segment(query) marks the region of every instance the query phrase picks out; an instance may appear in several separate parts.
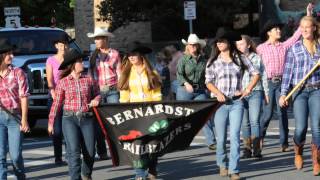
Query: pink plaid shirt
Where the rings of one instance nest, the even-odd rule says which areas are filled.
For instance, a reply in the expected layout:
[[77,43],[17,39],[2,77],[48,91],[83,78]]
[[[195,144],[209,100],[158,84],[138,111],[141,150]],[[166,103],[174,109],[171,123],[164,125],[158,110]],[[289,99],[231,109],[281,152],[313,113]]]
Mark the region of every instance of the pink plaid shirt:
[[109,49],[109,51],[105,59],[101,61],[101,57],[99,53],[96,60],[96,66],[97,71],[95,73],[95,79],[97,79],[99,83],[100,88],[101,87],[104,85],[112,86],[117,84],[121,71],[121,59],[119,54],[117,50],[111,49]]
[[9,110],[16,110],[20,112],[21,112],[21,106],[20,97],[25,97],[29,96],[28,90],[29,90],[27,81],[26,76],[22,69],[21,69],[17,67],[9,66],[6,75],[3,77],[0,76],[0,101],[2,106]]
[[276,44],[271,44],[271,43],[267,41],[261,44],[257,47],[257,52],[261,57],[265,66],[268,78],[271,78],[275,76],[282,76],[284,67],[284,64],[286,52],[300,37],[301,35],[300,27],[294,34],[291,38],[288,39],[284,42],[280,42]]
[[88,112],[89,110],[88,104],[94,99],[100,101],[99,87],[95,81],[91,77],[87,76],[81,76],[80,79],[74,79],[72,75],[68,75],[68,76],[60,80],[57,85],[55,90],[56,94],[56,98],[54,100],[50,111],[49,118],[49,126],[53,126],[55,117],[59,110],[60,110],[63,104],[64,111],[81,112]]

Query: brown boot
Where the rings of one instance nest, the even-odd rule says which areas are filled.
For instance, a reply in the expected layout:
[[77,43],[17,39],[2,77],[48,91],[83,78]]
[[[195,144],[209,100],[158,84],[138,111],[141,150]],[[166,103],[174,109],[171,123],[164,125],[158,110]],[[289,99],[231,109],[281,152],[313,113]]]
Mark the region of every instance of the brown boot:
[[314,144],[312,144],[312,154],[313,170],[313,175],[315,176],[319,176],[320,174],[320,147],[318,150],[318,147]]
[[299,146],[295,144],[294,145],[295,158],[294,162],[297,169],[297,170],[301,170],[303,167],[303,156],[302,158],[303,150],[303,146],[304,146],[303,144]]
[[243,155],[242,158],[247,159],[245,158],[250,158],[252,157],[252,153],[251,140],[250,138],[244,138],[243,141],[244,147],[243,151]]
[[252,148],[253,146],[253,156],[259,160],[263,159],[262,158],[261,151],[261,143],[260,145],[261,141],[260,138],[254,137],[253,136],[251,140],[253,145]]
[[228,169],[223,167],[220,167],[220,171],[219,174],[221,177],[225,177],[228,176]]

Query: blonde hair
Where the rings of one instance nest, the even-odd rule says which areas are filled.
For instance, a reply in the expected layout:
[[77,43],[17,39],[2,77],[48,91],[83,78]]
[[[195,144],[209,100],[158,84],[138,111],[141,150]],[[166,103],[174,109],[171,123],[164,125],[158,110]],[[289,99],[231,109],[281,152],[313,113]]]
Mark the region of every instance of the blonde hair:
[[307,21],[312,22],[312,24],[316,29],[313,34],[314,35],[314,39],[318,39],[319,38],[320,30],[319,32],[320,28],[319,30],[320,26],[318,22],[317,24],[317,21],[311,16],[305,16],[301,18],[300,23],[300,25],[303,21]]
[[[189,44],[188,43],[185,47],[185,49],[184,54],[189,55],[191,55],[189,48],[191,45]],[[201,48],[200,44],[196,44],[197,48],[197,52],[196,52],[198,56],[201,52]]]

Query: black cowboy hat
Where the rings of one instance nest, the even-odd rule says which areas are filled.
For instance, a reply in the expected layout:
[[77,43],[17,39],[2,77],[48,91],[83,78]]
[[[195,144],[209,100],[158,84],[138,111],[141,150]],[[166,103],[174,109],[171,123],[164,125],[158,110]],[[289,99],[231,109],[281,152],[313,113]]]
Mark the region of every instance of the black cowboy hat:
[[0,54],[2,54],[13,50],[17,47],[15,45],[11,45],[7,39],[0,39]]
[[237,32],[229,30],[224,30],[224,29],[222,30],[218,30],[216,34],[216,37],[214,39],[214,43],[215,43],[221,40],[228,40],[230,42],[238,41],[242,39],[241,35]]
[[135,42],[134,42],[130,44],[129,43],[128,53],[135,53],[137,52],[143,55],[148,54],[152,52],[152,49],[146,46],[142,45],[142,43],[137,41]]
[[72,48],[68,50],[67,50],[64,55],[64,59],[59,68],[59,70],[63,70],[64,69],[69,65],[74,63],[79,59],[86,57],[86,55],[79,52],[78,50]]
[[57,37],[53,40],[53,44],[59,43],[68,44],[73,40],[70,40],[69,36],[66,34],[61,34],[61,35]]
[[269,19],[264,25],[260,33],[260,35],[262,39],[266,39],[267,37],[267,32],[276,27],[282,28],[284,24],[277,20],[271,19]]

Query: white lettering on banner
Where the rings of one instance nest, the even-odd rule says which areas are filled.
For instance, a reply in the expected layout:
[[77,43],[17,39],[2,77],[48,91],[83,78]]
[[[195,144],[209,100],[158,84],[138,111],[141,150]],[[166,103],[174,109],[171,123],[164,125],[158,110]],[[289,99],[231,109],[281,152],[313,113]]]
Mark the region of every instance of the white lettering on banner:
[[123,150],[128,151],[133,154],[138,155],[143,155],[149,153],[149,154],[156,153],[161,151],[165,148],[174,140],[175,136],[177,136],[181,134],[181,133],[190,129],[191,129],[191,123],[187,123],[182,126],[179,126],[173,130],[166,136],[157,144],[136,144],[128,142],[125,142],[121,145],[123,146]]
[[110,117],[106,117],[105,120],[109,122],[110,124],[115,125],[119,125],[126,121],[132,120],[133,119],[137,119],[141,117],[145,117],[163,113],[170,115],[181,116],[188,116],[195,111],[194,110],[186,107],[183,107],[179,106],[175,107],[168,105],[156,104],[158,105],[154,105],[154,108],[151,106],[146,107],[146,110],[143,110],[142,107],[133,109],[131,110],[126,110],[122,112],[116,114]]

